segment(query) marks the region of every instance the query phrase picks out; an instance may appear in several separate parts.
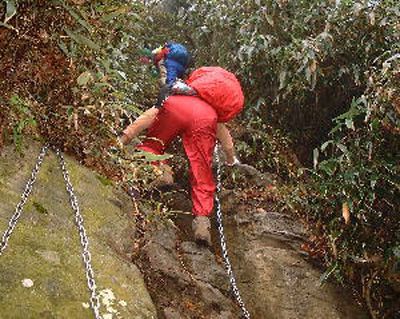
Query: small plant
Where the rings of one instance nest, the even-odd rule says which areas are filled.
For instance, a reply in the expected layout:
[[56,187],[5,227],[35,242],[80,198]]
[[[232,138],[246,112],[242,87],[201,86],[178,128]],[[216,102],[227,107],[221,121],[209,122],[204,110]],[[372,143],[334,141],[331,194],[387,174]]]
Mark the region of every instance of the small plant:
[[27,131],[31,132],[37,125],[36,121],[30,110],[28,103],[20,97],[14,94],[9,100],[10,114],[11,123],[8,125],[12,127],[12,133],[14,145],[17,151],[21,152],[23,144],[23,134],[27,132]]

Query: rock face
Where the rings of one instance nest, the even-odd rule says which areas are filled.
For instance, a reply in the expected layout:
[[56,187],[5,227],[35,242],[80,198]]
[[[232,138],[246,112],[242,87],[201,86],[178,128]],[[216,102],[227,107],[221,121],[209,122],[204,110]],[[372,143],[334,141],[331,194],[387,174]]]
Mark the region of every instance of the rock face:
[[219,319],[240,319],[238,308],[229,297],[229,283],[222,265],[217,262],[213,253],[206,248],[197,246],[194,242],[186,241],[181,242],[182,236],[178,235],[177,229],[171,224],[167,224],[147,232],[147,242],[143,249],[142,264],[148,277],[148,282],[152,289],[152,295],[157,304],[160,318],[173,319],[198,319],[202,318]]
[[267,211],[263,209],[251,209],[247,207],[237,207],[236,214],[227,219],[228,240],[230,244],[232,261],[235,265],[239,284],[250,312],[254,318],[283,319],[298,319],[302,318],[317,319],[365,319],[369,318],[355,302],[348,290],[329,283],[320,285],[321,271],[314,267],[302,257],[299,247],[303,241],[304,232],[298,222],[289,216]]
[[[146,232],[139,262],[147,282],[147,290],[140,272],[131,261],[134,227],[131,216],[131,203],[124,193],[117,191],[94,173],[67,157],[67,164],[81,208],[89,238],[94,270],[101,302],[101,312],[104,319],[120,318],[213,319],[239,319],[241,312],[231,297],[229,283],[219,251],[217,234],[214,226],[213,240],[215,245],[211,250],[197,246],[192,241],[191,216],[183,214],[175,220],[175,225],[170,221],[153,226]],[[94,318],[87,302],[89,298],[78,235],[61,172],[54,153],[46,157],[30,199],[4,253],[0,258],[0,318]],[[253,319],[362,319],[368,317],[355,303],[348,292],[331,284],[320,285],[321,272],[306,261],[299,250],[305,232],[292,217],[270,212],[246,202],[241,202],[240,196],[231,191],[222,198],[228,248],[242,297]],[[5,230],[34,164],[39,148],[32,145],[22,158],[7,148],[0,157],[0,233]],[[186,197],[177,202],[186,209]],[[149,292],[157,306],[152,303]]]
[[[231,199],[224,197],[225,233],[231,260],[242,297],[252,318],[257,319],[367,319],[368,315],[357,305],[349,291],[330,283],[320,284],[321,271],[308,262],[299,248],[304,241],[305,233],[298,221],[289,216],[267,211],[261,208],[253,208],[251,203],[240,204],[239,196],[230,194]],[[184,214],[175,221],[178,227],[168,224],[147,233],[147,243],[143,248],[145,273],[152,288],[151,293],[157,304],[160,318],[174,319],[179,318],[204,318],[208,319],[241,318],[239,309],[235,304],[229,293],[229,282],[224,269],[219,248],[218,236],[214,228],[213,239],[215,246],[210,250],[199,247],[191,241],[190,216]]]
[[[69,203],[61,171],[54,153],[51,152],[46,156],[33,191],[20,220],[9,242],[9,246],[0,257],[0,318],[93,318],[93,312],[88,308],[89,292],[87,286],[84,267],[81,258],[81,248],[77,228],[74,222],[74,215]],[[141,273],[130,260],[134,228],[130,217],[131,205],[128,199],[124,194],[105,184],[95,173],[81,166],[75,161],[67,157],[66,161],[81,209],[90,243],[90,249],[101,305],[101,313],[105,319],[116,318],[157,318],[156,311],[144,283]],[[39,145],[33,145],[24,152],[24,157],[20,157],[10,148],[6,148],[0,157],[0,235],[5,230],[27,181],[39,151]]]

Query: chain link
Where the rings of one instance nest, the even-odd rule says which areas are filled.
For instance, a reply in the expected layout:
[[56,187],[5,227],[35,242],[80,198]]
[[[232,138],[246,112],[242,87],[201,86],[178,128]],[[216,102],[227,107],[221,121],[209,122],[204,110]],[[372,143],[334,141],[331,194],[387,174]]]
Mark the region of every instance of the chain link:
[[[83,218],[80,212],[80,208],[71,183],[70,180],[64,157],[60,151],[61,150],[54,148],[59,160],[63,175],[71,206],[75,214],[75,222],[78,228],[82,250],[82,257],[85,267],[87,282],[88,287],[90,291],[90,305],[96,319],[101,319],[99,298],[97,294],[94,273],[91,263],[91,255],[89,251],[89,242],[83,222]],[[31,174],[31,178],[29,179],[21,196],[21,199],[16,208],[15,212],[9,221],[7,230],[3,234],[0,244],[0,257],[8,246],[8,242],[11,235],[16,226],[31,192],[44,158],[49,148],[48,143],[42,147]]]
[[21,196],[21,200],[16,207],[15,211],[8,223],[8,227],[4,233],[0,245],[0,257],[8,246],[8,242],[15,228],[22,213],[24,207],[31,192],[44,158],[48,150],[49,145],[45,144],[42,148],[39,154],[35,165],[31,173],[31,176],[27,183],[23,192]]
[[238,304],[242,311],[243,317],[246,319],[250,319],[250,314],[246,308],[244,302],[241,297],[239,289],[237,286],[235,277],[230,260],[228,254],[227,246],[224,233],[223,220],[222,214],[221,203],[218,195],[221,191],[222,187],[221,184],[221,166],[219,154],[219,148],[218,143],[215,148],[215,155],[217,166],[217,192],[215,198],[216,204],[216,208],[217,226],[220,238],[220,242],[221,248],[226,270],[229,277],[232,292]]
[[79,232],[81,247],[82,245],[82,257],[84,264],[86,273],[87,283],[89,289],[91,294],[90,299],[90,305],[94,313],[96,319],[101,319],[100,312],[100,307],[99,298],[96,289],[97,289],[95,279],[94,272],[91,263],[91,255],[89,249],[89,241],[84,224],[83,218],[80,212],[80,207],[70,180],[69,173],[66,166],[65,160],[63,155],[59,149],[54,149],[59,159],[60,165],[62,170],[67,192],[68,192],[71,206],[75,214],[75,222]]

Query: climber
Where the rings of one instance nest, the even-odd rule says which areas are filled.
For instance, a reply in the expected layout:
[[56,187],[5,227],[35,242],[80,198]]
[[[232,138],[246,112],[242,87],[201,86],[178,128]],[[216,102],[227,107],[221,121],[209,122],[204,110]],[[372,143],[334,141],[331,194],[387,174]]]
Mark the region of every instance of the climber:
[[160,87],[166,86],[171,87],[178,79],[182,79],[190,62],[191,58],[189,53],[186,47],[182,44],[170,41],[164,45],[152,51],[152,55],[153,61],[156,66],[159,70],[160,76],[159,83],[160,81]]
[[[146,48],[141,50],[142,54],[140,59],[141,63],[148,64],[151,60],[158,70],[160,91],[155,105],[159,107],[170,94],[193,95],[197,93],[183,82],[183,78],[186,74],[189,65],[193,63],[193,59],[187,49],[184,45],[170,40],[163,45],[153,50]],[[175,92],[179,89],[179,93]]]
[[[164,153],[167,147],[174,138],[178,136],[182,137],[185,152],[189,159],[192,194],[193,213],[195,217],[193,221],[193,229],[196,242],[211,246],[210,223],[209,217],[212,213],[215,189],[212,168],[212,158],[216,140],[220,140],[226,159],[226,164],[232,166],[239,163],[235,155],[233,140],[227,128],[224,123],[231,119],[242,109],[244,101],[243,94],[239,83],[233,74],[219,67],[204,67],[193,71],[186,84],[196,92],[197,96],[174,95],[170,96],[160,105],[156,105],[145,112],[133,123],[124,130],[119,142],[124,145],[128,143],[143,130],[148,127],[147,138],[136,148],[159,155]],[[171,183],[173,181],[172,170],[165,164],[161,164],[166,176],[165,180]]]

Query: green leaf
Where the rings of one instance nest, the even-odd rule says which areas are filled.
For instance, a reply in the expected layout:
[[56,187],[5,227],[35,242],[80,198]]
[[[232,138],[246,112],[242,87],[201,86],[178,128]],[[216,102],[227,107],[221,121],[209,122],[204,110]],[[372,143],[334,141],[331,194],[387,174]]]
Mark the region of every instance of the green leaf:
[[327,141],[321,145],[321,151],[324,152],[325,150],[329,145],[333,143],[333,140],[329,140]]
[[67,56],[71,55],[70,54],[70,53],[67,47],[63,41],[60,41],[57,43],[62,52]]
[[116,72],[122,79],[126,81],[127,80],[127,76],[125,72],[118,70],[116,70]]
[[348,111],[336,117],[334,120],[343,120],[352,119],[361,114],[362,114],[362,112],[359,108],[358,105],[364,101],[362,100],[364,99],[360,98],[356,100],[353,100],[350,108]]
[[344,153],[348,153],[348,151],[347,147],[343,144],[339,143],[338,145],[337,143],[337,147]]
[[114,11],[101,17],[100,20],[100,21],[104,22],[108,22],[112,20],[122,14],[126,14],[128,12],[128,8],[126,7],[121,7]]
[[33,127],[36,127],[37,125],[37,123],[35,119],[31,118],[30,117],[27,121],[27,124]]
[[286,71],[282,71],[281,73],[280,71],[279,80],[279,90],[283,89],[285,86],[285,82],[287,73]]
[[141,151],[139,152],[137,152],[138,157],[144,157],[146,161],[151,162],[161,161],[169,159],[173,157],[174,156],[170,154],[158,155],[149,152]]
[[378,130],[380,127],[381,123],[379,119],[375,118],[370,124],[370,128],[373,130]]
[[272,26],[274,26],[274,21],[272,16],[267,14],[266,13],[265,17],[269,25],[270,24]]
[[346,119],[345,122],[346,127],[350,129],[355,130],[354,121],[351,119]]
[[332,176],[334,173],[336,168],[337,162],[334,160],[325,160],[320,163],[318,167],[319,167],[320,171],[321,170],[330,176]]
[[329,135],[332,135],[338,131],[341,131],[342,127],[342,126],[339,122],[337,125],[333,127],[329,133]]
[[92,28],[90,24],[85,20],[80,17],[78,13],[77,13],[69,6],[64,3],[64,1],[61,2],[64,8],[68,11],[71,16],[75,18],[75,20],[90,32],[92,32]]
[[0,27],[4,27],[9,29],[11,30],[13,30],[17,32],[19,31],[16,29],[11,25],[1,22],[0,23]]
[[139,114],[139,115],[143,113],[144,112],[137,107],[137,106],[130,104],[128,105],[124,105],[124,108],[128,109],[129,111],[133,111],[134,113]]
[[71,106],[68,107],[66,112],[68,117],[70,118],[73,114],[74,108]]
[[12,95],[9,100],[9,103],[13,106],[17,106],[23,103],[22,102],[22,101],[18,95]]
[[6,13],[5,17],[4,24],[8,24],[6,23],[17,13],[17,9],[16,2],[13,0],[6,0]]
[[90,39],[82,35],[83,34],[76,33],[66,28],[64,29],[68,36],[72,39],[77,43],[83,45],[84,45],[95,51],[99,51],[101,48],[100,46]]
[[332,274],[333,273],[335,272],[338,267],[338,263],[334,263],[320,276],[320,280],[321,284],[322,284],[327,281]]

